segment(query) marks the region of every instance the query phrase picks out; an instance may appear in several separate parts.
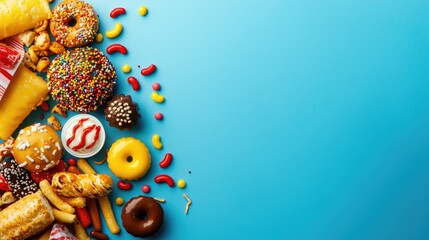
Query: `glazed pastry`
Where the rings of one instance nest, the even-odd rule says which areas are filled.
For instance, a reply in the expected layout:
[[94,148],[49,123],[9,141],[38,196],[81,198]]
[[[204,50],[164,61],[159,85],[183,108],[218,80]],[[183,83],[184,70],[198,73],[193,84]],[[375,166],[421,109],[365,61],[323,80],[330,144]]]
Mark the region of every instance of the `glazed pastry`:
[[38,123],[32,125],[20,130],[13,147],[13,154],[16,161],[20,166],[30,171],[39,172],[48,170],[57,165],[63,154],[63,150],[60,138],[53,128],[51,126]]
[[48,87],[53,99],[59,102],[60,106],[68,110],[85,113],[95,111],[112,97],[117,78],[115,69],[105,55],[99,49],[88,47],[84,47],[66,51],[58,56],[52,61],[47,73]]
[[50,204],[40,191],[38,191],[15,202],[0,212],[0,239],[6,239],[17,240],[26,239],[42,231],[54,222],[54,216]]
[[15,35],[36,27],[37,23],[43,20],[51,18],[52,15],[49,4],[47,0],[4,0],[0,2],[0,21],[1,25],[0,32],[0,39]]
[[38,102],[48,94],[48,90],[46,82],[40,77],[36,73],[32,72],[24,66],[20,65],[8,87],[3,97],[0,101],[0,139],[7,140],[18,127],[31,112]]
[[104,110],[105,115],[106,119],[109,123],[110,126],[117,128],[120,130],[127,129],[131,129],[137,122],[138,118],[140,118],[140,114],[138,112],[138,106],[132,99],[130,95],[126,95],[121,94],[113,97],[107,104]]
[[59,195],[67,197],[81,197],[98,198],[106,196],[112,191],[113,187],[113,181],[109,175],[103,174],[77,174],[65,172],[59,172],[54,175],[52,179],[52,187],[55,192]]
[[149,169],[151,165],[151,156],[148,149],[144,143],[137,139],[130,137],[126,137],[118,140],[112,144],[108,152],[107,157],[108,166],[115,176],[122,179],[129,180],[136,180],[142,177],[146,174]]
[[18,199],[20,199],[28,195],[36,192],[39,188],[38,186],[31,177],[30,172],[25,169],[19,167],[15,160],[11,159],[10,161],[5,161],[0,164],[0,175],[2,175],[10,187],[14,196]]

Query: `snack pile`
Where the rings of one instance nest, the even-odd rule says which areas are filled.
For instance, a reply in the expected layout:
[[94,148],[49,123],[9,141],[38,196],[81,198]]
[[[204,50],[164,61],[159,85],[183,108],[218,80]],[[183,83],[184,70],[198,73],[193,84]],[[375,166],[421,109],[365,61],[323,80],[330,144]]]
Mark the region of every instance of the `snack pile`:
[[[5,0],[0,2],[0,77],[8,77],[8,84],[0,87],[0,240],[21,239],[120,239],[155,237],[167,228],[164,223],[164,215],[173,213],[165,211],[162,206],[167,200],[148,196],[152,188],[146,178],[144,186],[140,180],[145,178],[150,170],[158,175],[150,181],[154,184],[165,184],[169,189],[174,187],[185,188],[187,183],[182,178],[176,182],[170,175],[161,172],[172,164],[173,154],[167,153],[156,165],[150,151],[166,150],[159,133],[149,135],[149,146],[135,134],[143,130],[139,126],[148,121],[140,111],[148,109],[136,97],[142,87],[137,77],[129,75],[127,79],[118,78],[117,68],[125,74],[131,74],[131,65],[116,66],[109,59],[110,54],[122,54],[125,58],[129,49],[120,43],[111,44],[104,50],[96,46],[105,38],[114,39],[121,35],[125,26],[118,22],[104,34],[99,31],[104,18],[119,18],[128,13],[124,7],[113,8],[108,16],[99,15],[91,4],[83,0]],[[152,83],[153,92],[146,96],[156,104],[163,104],[166,98],[160,94],[161,84]],[[140,78],[149,76],[158,71],[154,63],[140,70]],[[129,88],[120,94],[117,87],[119,81],[129,82]],[[127,191],[128,200],[118,197],[112,200],[114,191]],[[43,112],[33,124],[22,123],[33,117],[39,109]],[[136,13],[144,17],[149,10],[142,5]],[[187,194],[182,194],[187,202],[185,211],[186,215],[192,202]],[[153,121],[163,121],[164,115],[157,111]],[[94,167],[104,163],[106,171],[97,172]],[[107,133],[115,131],[126,133],[124,138]],[[98,155],[106,156],[103,160],[90,158]],[[142,184],[132,192],[133,184]],[[120,209],[121,215],[115,214],[115,209]],[[14,50],[24,48],[25,53]],[[107,141],[114,144],[105,147]],[[51,114],[46,119],[44,114]]]

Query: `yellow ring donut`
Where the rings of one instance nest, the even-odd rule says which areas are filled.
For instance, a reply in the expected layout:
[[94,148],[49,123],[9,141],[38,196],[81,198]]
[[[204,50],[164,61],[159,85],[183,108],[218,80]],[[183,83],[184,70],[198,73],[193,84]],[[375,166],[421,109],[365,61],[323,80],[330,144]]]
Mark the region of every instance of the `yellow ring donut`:
[[107,157],[108,166],[115,176],[122,179],[129,180],[136,180],[142,177],[146,174],[150,167],[151,163],[151,157],[148,149],[144,143],[139,140],[132,137],[125,137],[127,138],[122,138],[113,143],[108,152]]

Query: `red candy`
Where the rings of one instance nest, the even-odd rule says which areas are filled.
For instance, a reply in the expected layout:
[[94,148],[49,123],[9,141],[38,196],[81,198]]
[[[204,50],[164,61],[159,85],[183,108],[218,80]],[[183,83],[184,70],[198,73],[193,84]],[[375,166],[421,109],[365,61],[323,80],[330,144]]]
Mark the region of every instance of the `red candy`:
[[62,160],[60,160],[58,164],[54,167],[46,171],[40,172],[30,172],[31,178],[38,184],[43,180],[47,180],[51,183],[53,175],[58,172],[65,172],[66,170],[66,165],[64,161]]
[[171,164],[173,157],[174,156],[170,153],[169,153],[165,154],[165,155],[163,159],[159,164],[161,168],[166,168]]
[[0,172],[0,190],[5,191],[12,191],[12,190],[9,185],[6,181],[6,180],[2,175]]
[[124,55],[128,52],[126,47],[120,44],[113,44],[111,45],[106,48],[106,52],[109,54],[112,54],[118,52]]
[[44,119],[44,114],[40,114],[39,119],[42,120]]
[[90,226],[91,225],[91,221],[89,213],[86,207],[82,207],[84,208],[75,208],[76,212],[76,214],[82,225],[82,226],[86,228]]
[[69,158],[68,161],[69,166],[75,166],[77,163],[77,161],[73,158]]
[[119,7],[115,8],[110,12],[110,17],[115,18],[126,13],[126,12],[125,8]]
[[131,189],[132,188],[132,184],[131,183],[120,180],[117,183],[118,188],[122,190],[127,191]]
[[135,77],[131,76],[129,77],[128,78],[128,83],[130,83],[134,91],[138,91],[140,89],[140,85],[138,81]]
[[147,193],[149,193],[151,189],[149,185],[144,185],[142,188],[142,192]]
[[156,70],[157,69],[156,65],[152,64],[146,68],[144,68],[141,70],[141,74],[145,76],[147,76],[153,74]]
[[0,44],[0,67],[8,69],[12,69],[16,64],[20,58],[20,53],[4,44]]
[[163,114],[158,112],[158,114],[157,112],[154,116],[156,120],[162,120],[163,118]]
[[174,187],[175,185],[175,183],[173,179],[169,176],[165,174],[163,174],[156,176],[154,179],[155,183],[165,183],[169,185],[170,187]]
[[49,105],[45,100],[43,103],[42,101],[41,108],[42,110],[46,112],[49,111]]
[[158,91],[159,91],[161,87],[159,83],[153,83],[152,86],[153,90]]

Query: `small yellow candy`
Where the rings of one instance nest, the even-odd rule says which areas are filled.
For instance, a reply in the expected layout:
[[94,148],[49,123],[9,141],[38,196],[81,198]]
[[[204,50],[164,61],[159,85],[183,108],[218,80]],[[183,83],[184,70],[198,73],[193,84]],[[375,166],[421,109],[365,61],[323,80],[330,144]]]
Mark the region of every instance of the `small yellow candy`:
[[163,146],[161,142],[160,136],[158,134],[154,134],[152,137],[152,144],[155,148],[159,150],[162,149]]
[[123,28],[122,24],[118,23],[116,23],[113,29],[106,31],[106,34],[105,32],[106,37],[110,38],[114,38],[118,37],[121,33],[123,29]]
[[131,66],[127,64],[126,64],[122,66],[122,70],[124,73],[128,73],[131,72]]
[[96,36],[95,40],[97,43],[101,43],[102,42],[104,37],[103,36],[101,33],[98,33]]
[[181,179],[177,182],[177,186],[180,188],[185,188],[186,186],[186,181],[182,179]]
[[148,12],[147,8],[145,6],[141,6],[139,9],[139,13],[141,16],[145,16]]
[[165,100],[164,96],[160,95],[156,92],[153,92],[151,96],[152,100],[158,103],[161,103],[165,101]]
[[119,206],[124,204],[124,199],[120,197],[117,197],[115,201],[116,205],[118,205]]

